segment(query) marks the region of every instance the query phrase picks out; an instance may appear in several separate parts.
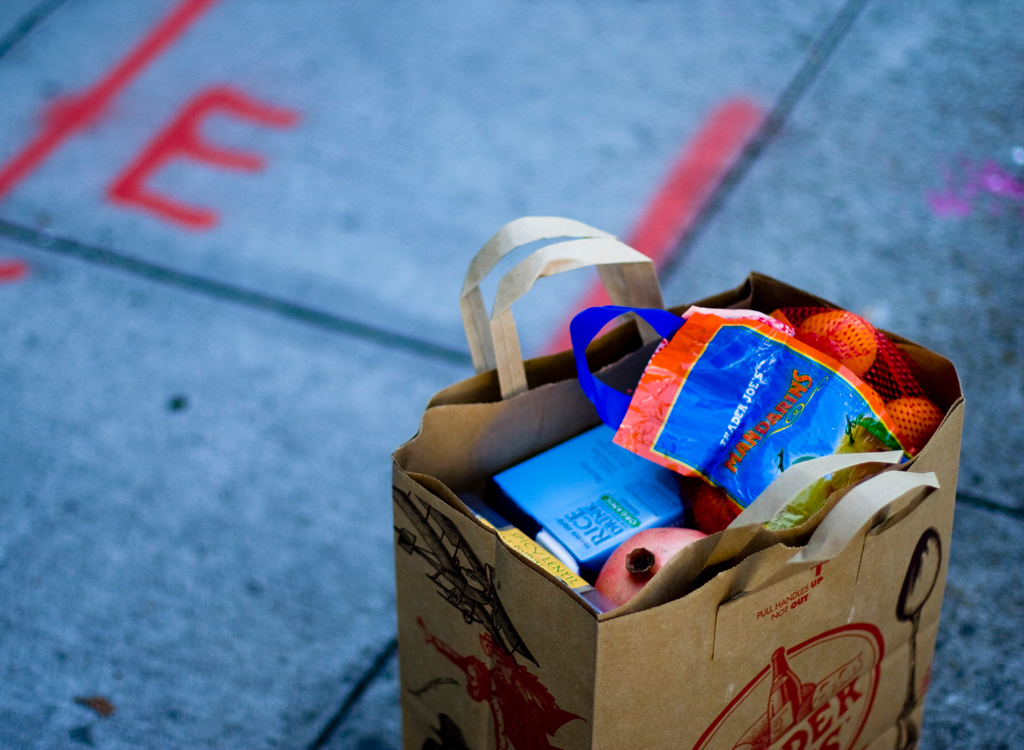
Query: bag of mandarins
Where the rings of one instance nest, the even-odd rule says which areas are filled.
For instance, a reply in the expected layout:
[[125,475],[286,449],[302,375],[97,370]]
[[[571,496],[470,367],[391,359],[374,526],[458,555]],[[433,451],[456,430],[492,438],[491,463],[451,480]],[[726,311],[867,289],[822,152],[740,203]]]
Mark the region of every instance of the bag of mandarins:
[[[788,466],[825,455],[902,450],[909,458],[918,452],[944,416],[926,397],[893,343],[860,317],[844,311],[817,307],[786,308],[770,315],[744,310],[720,310],[692,307],[680,319],[664,320],[664,311],[635,311],[671,339],[655,352],[630,398],[590,379],[583,358],[578,359],[579,380],[605,420],[617,429],[616,444],[682,475],[681,488],[693,510],[696,525],[709,534],[723,529]],[[796,527],[822,508],[830,495],[882,469],[882,464],[871,463],[833,473],[807,488],[767,524],[771,529]],[[612,307],[587,310],[577,315],[575,349],[581,353],[591,330],[625,309]]]

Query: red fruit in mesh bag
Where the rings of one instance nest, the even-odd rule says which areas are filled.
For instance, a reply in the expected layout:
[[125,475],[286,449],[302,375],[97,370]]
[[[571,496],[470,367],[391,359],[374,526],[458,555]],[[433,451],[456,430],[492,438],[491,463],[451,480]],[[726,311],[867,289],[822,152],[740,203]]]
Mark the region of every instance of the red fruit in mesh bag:
[[722,489],[708,484],[702,480],[683,476],[680,480],[681,491],[692,510],[696,527],[706,534],[713,534],[726,528],[738,514]]
[[797,327],[796,335],[799,340],[817,349],[839,361],[859,377],[863,377],[875,362],[878,349],[875,329],[869,323],[853,313],[839,310],[831,310],[810,316]]
[[942,421],[944,414],[935,404],[926,398],[918,397],[902,397],[887,403],[885,407],[889,415],[895,423],[902,439],[906,440],[909,444],[904,446],[910,452],[915,454],[921,450],[931,437]]

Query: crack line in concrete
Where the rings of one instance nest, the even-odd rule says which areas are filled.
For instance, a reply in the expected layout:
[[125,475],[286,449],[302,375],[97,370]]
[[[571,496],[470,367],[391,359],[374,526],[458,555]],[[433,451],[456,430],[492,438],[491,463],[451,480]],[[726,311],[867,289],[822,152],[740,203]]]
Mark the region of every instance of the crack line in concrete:
[[0,236],[31,246],[117,269],[157,282],[197,292],[207,296],[265,311],[340,333],[357,337],[380,345],[402,349],[424,356],[467,367],[473,365],[468,352],[363,323],[294,303],[273,296],[140,260],[133,257],[73,240],[50,235],[31,228],[0,220]]
[[389,661],[396,655],[398,644],[396,635],[388,643],[375,659],[372,664],[344,699],[341,706],[328,722],[315,741],[306,750],[318,750],[326,745],[334,733],[347,718],[354,706],[383,670]]
[[31,33],[31,31],[68,0],[50,0],[43,3],[22,17],[18,23],[0,40],[0,58],[4,57],[10,50]]
[[776,101],[757,134],[751,140],[733,166],[723,178],[689,228],[680,239],[674,251],[670,253],[660,274],[663,279],[671,274],[685,258],[696,241],[749,171],[765,149],[774,139],[792,111],[830,59],[840,43],[846,36],[868,0],[848,0],[821,37],[816,41],[796,74]]
[[1024,507],[1015,507],[985,498],[973,495],[963,493],[958,491],[956,497],[956,501],[978,508],[1006,515],[1012,518],[1024,521]]

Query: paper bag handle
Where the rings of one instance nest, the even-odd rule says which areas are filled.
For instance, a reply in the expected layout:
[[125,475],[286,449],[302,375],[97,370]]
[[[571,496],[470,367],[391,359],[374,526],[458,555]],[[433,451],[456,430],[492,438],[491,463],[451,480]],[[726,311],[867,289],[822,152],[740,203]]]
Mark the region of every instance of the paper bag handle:
[[840,470],[867,463],[898,464],[904,456],[902,451],[898,451],[837,454],[828,455],[793,464],[768,485],[763,492],[729,524],[729,528],[737,528],[758,526],[768,522],[802,491],[814,482]]
[[611,237],[612,235],[574,220],[557,217],[538,217],[519,218],[505,225],[494,234],[472,260],[467,271],[460,297],[460,309],[475,369],[478,373],[487,371],[496,367],[489,320],[479,285],[502,258],[520,246],[538,241],[565,238]]
[[[503,400],[525,392],[528,388],[518,335],[510,306],[531,288],[538,279],[582,267],[597,266],[603,283],[611,299],[629,306],[662,307],[662,299],[653,262],[644,255],[613,238],[590,238],[557,243],[537,250],[508,272],[499,283],[490,325]],[[656,333],[641,326],[641,336],[645,342],[658,338]]]
[[824,519],[812,535],[806,546],[801,549],[788,561],[787,565],[799,565],[804,568],[833,558],[842,552],[860,528],[902,495],[914,490],[926,487],[936,489],[940,486],[937,477],[933,472],[921,473],[906,471],[896,471],[879,474],[856,486],[847,493]]
[[474,367],[478,373],[494,369],[499,365],[495,360],[495,346],[490,334],[490,323],[479,285],[503,258],[518,247],[543,240],[554,240],[571,237],[612,237],[608,234],[582,222],[556,216],[524,216],[506,224],[491,237],[470,262],[459,300],[459,306],[462,310],[462,323],[465,328]]
[[[507,399],[528,390],[517,331],[511,312],[511,305],[531,288],[538,278],[581,267],[596,265],[606,289],[613,300],[630,305],[662,307],[662,300],[653,261],[617,240],[611,235],[576,221],[551,217],[524,217],[505,226],[489,240],[470,264],[460,300],[463,320],[475,367],[479,373],[496,367],[503,398]],[[505,254],[522,245],[541,240],[580,236],[584,238],[540,248],[508,272],[500,281],[490,322],[488,321],[478,284]],[[656,337],[652,332],[644,331],[645,339]]]
[[813,533],[807,544],[793,555],[768,578],[757,585],[758,590],[768,587],[810,567],[832,559],[841,553],[866,523],[886,511],[889,505],[906,493],[921,488],[939,488],[939,482],[934,472],[920,473],[905,471],[896,471],[879,474],[853,487],[825,517]]

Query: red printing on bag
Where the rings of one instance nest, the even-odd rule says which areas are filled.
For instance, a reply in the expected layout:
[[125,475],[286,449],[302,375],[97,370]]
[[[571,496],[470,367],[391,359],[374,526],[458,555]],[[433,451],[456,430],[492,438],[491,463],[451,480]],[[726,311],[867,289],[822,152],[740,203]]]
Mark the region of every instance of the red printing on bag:
[[[741,750],[849,750],[854,747],[872,710],[878,686],[884,643],[881,633],[874,625],[863,623],[842,626],[825,632],[788,649],[780,647],[773,653],[769,662],[728,705],[699,739],[693,750],[707,750],[712,747]],[[823,662],[820,649],[829,649],[829,659]]]
[[495,745],[498,750],[507,750],[509,743],[516,749],[556,750],[547,737],[553,735],[566,723],[584,718],[560,708],[548,690],[526,666],[519,664],[501,648],[490,634],[485,632],[479,636],[482,649],[490,663],[489,667],[480,659],[471,655],[464,656],[430,632],[422,618],[416,618],[427,642],[465,673],[467,691],[471,699],[478,702],[487,702],[491,709],[495,733]]

